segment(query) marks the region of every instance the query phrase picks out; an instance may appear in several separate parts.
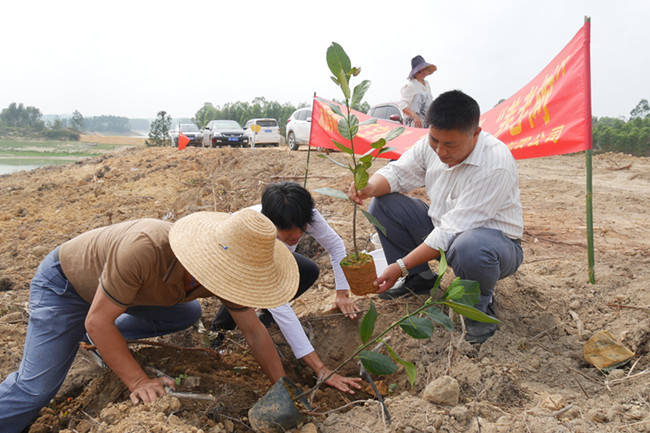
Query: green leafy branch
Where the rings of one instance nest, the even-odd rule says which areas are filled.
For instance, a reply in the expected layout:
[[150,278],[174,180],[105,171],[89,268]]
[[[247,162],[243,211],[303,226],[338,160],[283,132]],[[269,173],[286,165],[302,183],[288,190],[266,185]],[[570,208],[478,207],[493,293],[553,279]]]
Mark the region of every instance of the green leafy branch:
[[[434,325],[438,325],[449,331],[453,330],[453,324],[449,316],[442,311],[438,306],[446,306],[463,316],[476,321],[492,323],[501,323],[499,320],[480,311],[473,306],[480,301],[480,288],[478,282],[457,278],[452,281],[445,292],[437,300],[433,298],[447,269],[447,263],[445,253],[441,250],[438,272],[438,276],[431,290],[430,296],[425,303],[414,311],[406,314],[373,337],[376,322],[378,315],[374,303],[370,300],[370,308],[363,317],[360,329],[361,346],[357,350],[334,369],[331,374],[335,374],[343,365],[358,356],[365,369],[374,374],[381,375],[393,374],[398,368],[397,363],[404,367],[410,384],[413,385],[416,379],[416,368],[414,364],[401,358],[395,351],[383,338],[389,331],[398,326],[408,335],[414,338],[423,339],[429,338],[433,335]],[[367,350],[369,346],[382,342],[389,355]]]
[[[369,150],[357,158],[355,150],[354,138],[357,134],[361,125],[376,123],[377,119],[372,118],[360,123],[358,117],[351,112],[351,107],[359,104],[370,86],[370,80],[363,80],[350,91],[350,79],[360,73],[360,68],[351,66],[351,62],[348,56],[340,45],[333,42],[327,50],[326,58],[328,66],[332,74],[331,79],[341,90],[344,96],[345,106],[343,111],[339,105],[328,101],[324,101],[336,115],[340,117],[337,124],[338,133],[349,142],[349,146],[332,139],[334,146],[342,152],[350,156],[351,164],[344,164],[326,155],[320,154],[318,156],[329,160],[335,164],[350,171],[353,176],[355,188],[359,191],[367,186],[369,178],[368,171],[375,159],[384,153],[394,150],[393,148],[387,147],[387,143],[396,138],[405,131],[403,127],[396,128],[390,131],[385,138],[381,138],[372,143]],[[345,200],[350,200],[344,192],[331,188],[322,188],[315,190],[320,193]],[[359,258],[359,251],[356,240],[356,226],[357,204],[353,202],[353,241],[355,258]],[[362,209],[363,213],[369,221],[385,234],[385,229],[377,219]]]

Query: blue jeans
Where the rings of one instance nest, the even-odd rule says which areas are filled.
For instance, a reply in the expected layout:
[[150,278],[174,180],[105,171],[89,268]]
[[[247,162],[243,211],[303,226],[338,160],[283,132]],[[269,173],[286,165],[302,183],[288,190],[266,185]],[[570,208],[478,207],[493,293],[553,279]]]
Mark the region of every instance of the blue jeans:
[[[520,241],[508,238],[500,230],[485,228],[476,228],[456,235],[445,254],[448,264],[453,268],[455,275],[462,279],[473,280],[479,282],[482,297],[475,307],[484,312],[491,301],[497,281],[512,274],[517,270],[523,259],[523,253]],[[388,232],[386,237],[378,230],[379,237],[387,260],[389,264],[406,255],[424,241],[434,228],[433,224],[427,213],[428,205],[421,200],[396,193],[391,193],[380,197],[373,198],[369,207],[369,212],[378,219]],[[426,271],[430,267],[425,263],[408,270],[411,275]]]
[[[36,418],[41,408],[47,405],[61,386],[74,359],[80,343],[85,334],[84,322],[90,305],[79,296],[64,275],[61,269],[57,247],[40,264],[31,282],[29,305],[30,314],[22,359],[18,371],[11,373],[0,385],[0,433],[19,433]],[[162,335],[188,328],[201,317],[201,308],[198,300],[169,307],[130,307],[115,320],[116,325],[126,339],[144,338]]]

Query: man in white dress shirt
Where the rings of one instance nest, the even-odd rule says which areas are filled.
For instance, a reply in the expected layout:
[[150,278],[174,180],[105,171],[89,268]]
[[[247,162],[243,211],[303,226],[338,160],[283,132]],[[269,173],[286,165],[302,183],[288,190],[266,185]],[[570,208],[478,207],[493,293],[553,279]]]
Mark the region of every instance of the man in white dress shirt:
[[[335,305],[350,319],[356,318],[359,310],[349,295],[349,286],[339,263],[346,254],[345,246],[342,240],[315,208],[311,193],[298,184],[291,182],[282,182],[268,185],[263,192],[261,204],[249,207],[262,213],[273,222],[277,229],[277,238],[285,243],[293,254],[298,265],[299,275],[299,287],[294,299],[298,297],[314,284],[319,275],[319,269],[316,263],[295,251],[297,245],[304,233],[309,233],[329,254],[334,273],[336,289]],[[266,326],[275,321],[297,359],[301,359],[312,368],[318,377],[325,377],[331,372],[320,359],[305,333],[295,313],[288,303],[278,307],[263,310],[260,319]],[[325,383],[342,391],[354,394],[353,388],[359,389],[359,378],[346,377],[334,374]],[[227,308],[222,306],[211,324],[212,330],[232,330],[236,325]]]
[[[387,229],[387,237],[378,232],[389,265],[376,282],[381,298],[392,299],[412,293],[427,293],[433,285],[436,275],[429,270],[428,261],[439,259],[442,249],[455,274],[463,279],[479,281],[482,296],[475,308],[494,316],[493,292],[497,281],[514,273],[524,259],[521,244],[523,222],[516,164],[508,146],[479,128],[480,108],[474,99],[459,90],[442,93],[433,101],[427,113],[430,133],[417,142],[396,161],[389,164],[376,172],[363,190],[357,191],[352,184],[348,192],[350,198],[360,204],[364,199],[374,197],[368,209]],[[467,339],[470,343],[482,343],[494,334],[497,325],[467,320]],[[425,186],[430,204],[402,194]],[[404,276],[402,283],[393,287],[398,279]]]

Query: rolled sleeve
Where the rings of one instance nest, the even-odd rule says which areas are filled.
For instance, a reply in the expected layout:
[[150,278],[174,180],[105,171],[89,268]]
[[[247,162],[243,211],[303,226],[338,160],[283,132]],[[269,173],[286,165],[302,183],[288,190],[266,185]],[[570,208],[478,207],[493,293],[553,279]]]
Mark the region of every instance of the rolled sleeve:
[[427,163],[426,156],[426,148],[428,145],[426,135],[417,140],[410,149],[409,149],[396,161],[391,162],[377,171],[376,173],[384,177],[390,186],[391,192],[397,192],[406,193],[425,185],[425,179]]

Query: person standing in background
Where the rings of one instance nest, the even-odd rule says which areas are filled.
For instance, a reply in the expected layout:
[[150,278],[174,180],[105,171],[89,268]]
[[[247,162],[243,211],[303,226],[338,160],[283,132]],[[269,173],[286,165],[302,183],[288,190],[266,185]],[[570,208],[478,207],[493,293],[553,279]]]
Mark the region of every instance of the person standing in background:
[[411,71],[409,74],[407,82],[400,90],[401,97],[399,105],[403,113],[405,127],[406,126],[421,128],[427,127],[426,122],[426,114],[429,107],[433,100],[432,93],[429,84],[424,78],[436,71],[437,67],[433,64],[427,63],[421,55],[417,55],[411,59]]

